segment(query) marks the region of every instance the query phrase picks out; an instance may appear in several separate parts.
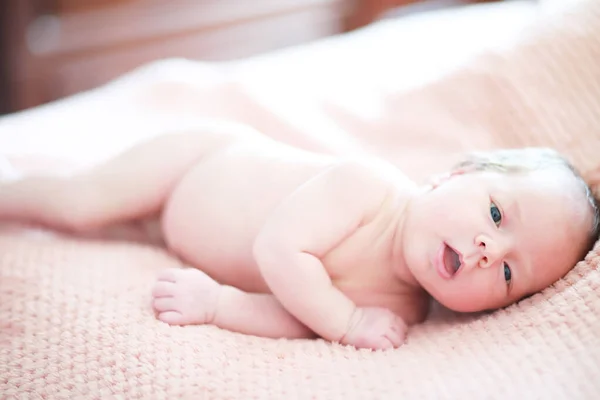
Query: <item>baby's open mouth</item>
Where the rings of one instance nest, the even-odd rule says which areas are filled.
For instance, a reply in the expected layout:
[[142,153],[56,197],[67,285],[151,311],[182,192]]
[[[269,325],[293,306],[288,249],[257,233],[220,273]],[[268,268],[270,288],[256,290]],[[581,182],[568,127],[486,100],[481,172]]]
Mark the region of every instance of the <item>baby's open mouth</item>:
[[458,271],[461,265],[460,255],[452,248],[446,244],[445,246],[443,260],[445,269],[451,277]]

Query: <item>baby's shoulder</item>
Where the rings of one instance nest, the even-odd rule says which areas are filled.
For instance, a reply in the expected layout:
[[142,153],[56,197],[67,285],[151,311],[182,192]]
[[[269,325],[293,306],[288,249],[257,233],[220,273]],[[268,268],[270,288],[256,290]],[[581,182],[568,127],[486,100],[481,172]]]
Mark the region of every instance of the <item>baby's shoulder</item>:
[[405,176],[399,168],[381,161],[369,159],[354,159],[348,160],[342,160],[324,169],[313,179],[298,188],[303,194],[321,200],[312,202],[320,204],[321,201],[330,205],[333,198],[339,206],[343,200],[343,207],[339,208],[339,213],[343,213],[356,215],[361,214],[361,226],[371,222],[376,222],[382,219],[386,220],[390,213],[395,215],[406,204],[416,189],[416,184]]
[[353,183],[371,186],[378,186],[387,188],[390,191],[400,194],[406,193],[408,195],[417,188],[417,184],[412,180],[399,168],[386,160],[374,157],[362,157],[342,160],[332,169],[334,174],[346,175]]

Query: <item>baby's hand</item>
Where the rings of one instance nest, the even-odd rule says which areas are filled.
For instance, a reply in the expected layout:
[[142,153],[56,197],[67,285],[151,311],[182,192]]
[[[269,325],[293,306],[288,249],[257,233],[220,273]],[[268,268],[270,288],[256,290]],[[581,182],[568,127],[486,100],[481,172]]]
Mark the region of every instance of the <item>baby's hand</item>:
[[367,308],[356,308],[350,328],[341,341],[341,344],[352,345],[358,348],[369,348],[373,350],[395,348],[401,346],[405,340],[408,328],[401,318],[386,308],[369,307]]

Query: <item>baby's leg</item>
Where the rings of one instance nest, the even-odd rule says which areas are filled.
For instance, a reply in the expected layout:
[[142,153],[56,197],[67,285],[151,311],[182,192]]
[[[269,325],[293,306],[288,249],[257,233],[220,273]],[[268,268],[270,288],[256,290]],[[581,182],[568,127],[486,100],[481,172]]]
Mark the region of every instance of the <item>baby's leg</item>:
[[263,337],[278,338],[313,338],[317,336],[287,312],[280,304],[273,295],[248,293],[243,292],[233,287],[219,284],[203,272],[194,268],[184,269],[173,268],[162,271],[152,291],[153,299],[153,306],[158,315],[158,319],[164,322],[175,325],[204,324],[211,324],[231,331]]
[[104,163],[71,177],[49,176],[33,176],[0,185],[0,219],[11,219],[44,224],[57,228],[78,231],[89,231],[115,223],[152,216],[158,213],[174,187],[185,173],[205,156],[241,137],[245,138],[256,133],[252,131],[221,131],[211,130],[186,133],[162,135],[137,145]]

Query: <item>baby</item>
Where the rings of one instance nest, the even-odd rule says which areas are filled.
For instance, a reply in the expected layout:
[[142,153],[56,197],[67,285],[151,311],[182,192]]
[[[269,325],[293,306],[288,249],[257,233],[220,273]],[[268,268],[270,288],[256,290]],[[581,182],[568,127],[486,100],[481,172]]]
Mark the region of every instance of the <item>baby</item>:
[[251,130],[212,130],[159,136],[137,145],[109,161],[69,177],[34,176],[0,186],[0,218],[25,220],[80,234],[131,221],[159,221],[161,237],[169,251],[194,268],[162,270],[152,290],[153,306],[159,320],[175,325],[210,324],[241,333],[274,338],[321,338],[361,348],[382,349],[398,347],[404,342],[408,327],[426,319],[430,296],[454,311],[472,312],[502,308],[543,289],[565,275],[589,250],[598,236],[598,209],[587,185],[559,155],[548,149],[503,150],[474,156],[428,186],[420,188],[396,168],[381,161],[344,159],[305,151],[274,141]]

